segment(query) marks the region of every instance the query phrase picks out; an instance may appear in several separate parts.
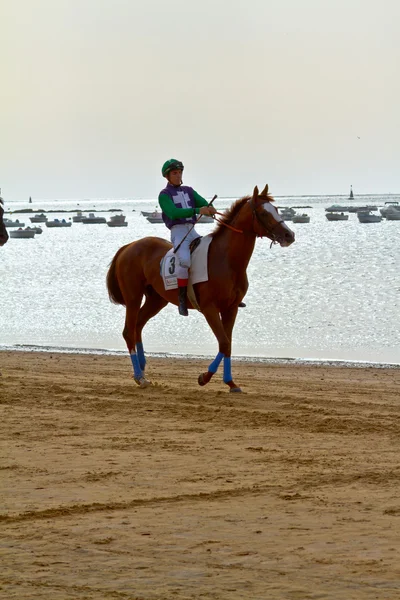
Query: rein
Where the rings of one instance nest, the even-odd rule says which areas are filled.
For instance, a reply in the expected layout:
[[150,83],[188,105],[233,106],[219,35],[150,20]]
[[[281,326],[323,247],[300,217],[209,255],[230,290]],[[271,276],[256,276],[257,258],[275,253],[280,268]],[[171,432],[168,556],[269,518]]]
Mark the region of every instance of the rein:
[[[214,220],[220,224],[226,227],[235,232],[239,233],[243,233],[243,230],[240,230],[228,224],[222,220],[217,218],[218,217],[213,216]],[[224,213],[219,213],[221,212],[216,211],[215,215],[216,214],[223,217],[225,216]]]

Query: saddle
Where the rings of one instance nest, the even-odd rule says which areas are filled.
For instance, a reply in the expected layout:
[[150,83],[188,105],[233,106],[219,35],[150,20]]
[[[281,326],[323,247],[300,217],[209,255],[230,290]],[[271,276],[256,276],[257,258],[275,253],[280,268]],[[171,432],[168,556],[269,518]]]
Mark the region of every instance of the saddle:
[[[208,281],[208,252],[209,246],[212,240],[211,236],[208,235],[203,237],[199,237],[192,241],[190,245],[191,259],[191,267],[189,273],[188,292],[188,297],[193,307],[201,312],[194,292],[193,285],[197,283]],[[177,289],[178,285],[175,270],[176,255],[172,247],[161,260],[160,265],[160,274],[163,280],[165,290]]]

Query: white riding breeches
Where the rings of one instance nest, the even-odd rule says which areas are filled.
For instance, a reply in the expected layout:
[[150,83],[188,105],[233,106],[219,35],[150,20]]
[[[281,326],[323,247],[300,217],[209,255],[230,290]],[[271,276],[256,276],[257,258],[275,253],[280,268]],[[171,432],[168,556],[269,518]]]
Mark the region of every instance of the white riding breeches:
[[177,258],[176,271],[176,277],[179,279],[188,279],[188,270],[191,264],[190,247],[190,243],[196,238],[201,237],[195,230],[192,223],[188,223],[186,224],[182,224],[174,225],[171,229],[171,241],[174,248],[177,248],[181,241],[185,238],[176,253]]

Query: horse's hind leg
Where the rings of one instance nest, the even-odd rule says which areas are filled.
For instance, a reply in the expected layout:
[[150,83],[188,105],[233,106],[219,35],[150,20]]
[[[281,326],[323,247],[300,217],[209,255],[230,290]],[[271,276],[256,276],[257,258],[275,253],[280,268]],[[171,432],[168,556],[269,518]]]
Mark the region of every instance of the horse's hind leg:
[[123,332],[123,336],[126,342],[133,366],[135,382],[141,387],[146,387],[151,384],[145,377],[142,369],[139,360],[136,350],[137,336],[137,324],[142,296],[139,297],[126,304],[126,311],[125,326]]
[[137,320],[136,331],[136,346],[137,354],[140,366],[143,372],[145,371],[146,361],[142,339],[142,331],[147,322],[165,307],[168,303],[165,299],[155,292],[153,288],[148,288],[146,291],[146,301],[140,309]]

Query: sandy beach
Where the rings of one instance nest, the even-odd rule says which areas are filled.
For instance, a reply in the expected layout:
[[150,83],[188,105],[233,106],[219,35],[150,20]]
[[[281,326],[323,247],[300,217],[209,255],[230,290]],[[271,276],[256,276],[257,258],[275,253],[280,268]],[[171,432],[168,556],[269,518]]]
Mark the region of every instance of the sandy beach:
[[155,385],[142,391],[133,382],[129,357],[0,351],[1,466],[0,501],[1,568],[0,598],[24,600],[78,600],[289,599],[400,599],[400,369],[266,364],[233,362],[234,378],[246,393],[230,395],[219,374],[204,388],[198,387],[197,376],[207,368],[208,360],[148,359],[148,376]]

